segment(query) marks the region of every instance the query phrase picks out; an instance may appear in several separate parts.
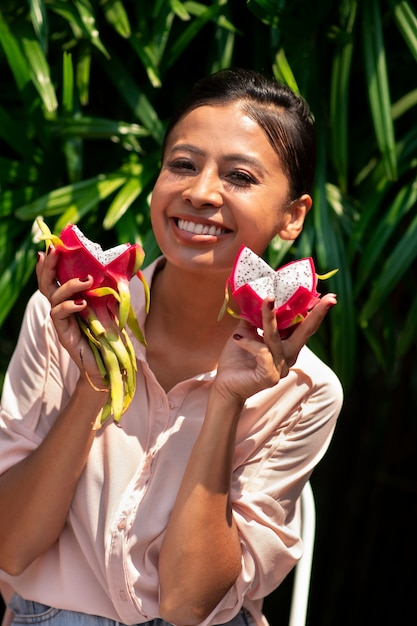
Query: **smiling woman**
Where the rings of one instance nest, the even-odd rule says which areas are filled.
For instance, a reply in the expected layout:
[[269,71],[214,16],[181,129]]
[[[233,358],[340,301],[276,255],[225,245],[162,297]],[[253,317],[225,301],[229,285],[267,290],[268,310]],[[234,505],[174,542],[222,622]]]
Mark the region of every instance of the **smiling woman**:
[[146,315],[146,298],[136,282],[131,289],[132,306],[146,337],[146,347],[132,337],[137,363],[136,392],[118,429],[110,420],[97,432],[92,427],[107,398],[95,357],[74,316],[80,311],[79,293],[94,284],[91,275],[56,284],[58,250],[40,255],[37,268],[39,291],[31,298],[4,386],[0,426],[0,586],[7,582],[15,593],[9,601],[8,616],[16,624],[45,618],[54,626],[70,623],[82,626],[113,626],[117,624],[266,626],[261,600],[280,584],[302,554],[299,497],[307,481],[329,445],[342,402],[341,386],[334,373],[305,346],[336,301],[335,294],[325,294],[286,340],[280,338],[271,296],[262,300],[262,336],[249,322],[225,316],[218,322],[226,280],[242,244],[261,255],[272,238],[296,239],[310,206],[311,160],[314,132],[307,104],[287,88],[246,70],[224,70],[199,82],[174,117],[165,137],[161,170],[152,195],[151,219],[162,255],[143,271],[151,290],[151,306]]

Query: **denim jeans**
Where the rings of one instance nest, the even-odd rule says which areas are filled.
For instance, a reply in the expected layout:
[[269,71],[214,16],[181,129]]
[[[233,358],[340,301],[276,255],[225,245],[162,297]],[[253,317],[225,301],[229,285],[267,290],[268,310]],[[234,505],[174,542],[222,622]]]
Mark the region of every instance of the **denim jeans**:
[[[122,626],[124,625],[107,618],[71,611],[58,609],[33,601],[27,601],[16,593],[11,599],[8,605],[14,615],[12,626],[33,625],[37,624],[45,626]],[[246,610],[242,609],[236,617],[222,626],[254,626],[254,622]],[[141,626],[173,626],[160,618],[155,618],[140,625]]]

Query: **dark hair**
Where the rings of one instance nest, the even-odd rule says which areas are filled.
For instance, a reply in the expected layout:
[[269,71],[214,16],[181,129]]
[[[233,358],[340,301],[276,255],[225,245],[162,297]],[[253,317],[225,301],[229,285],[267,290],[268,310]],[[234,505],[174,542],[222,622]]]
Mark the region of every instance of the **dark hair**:
[[197,81],[191,91],[180,104],[170,121],[166,131],[163,147],[163,152],[172,130],[182,118],[196,108],[206,105],[223,105],[240,100],[243,109],[263,130],[274,150],[278,155],[285,173],[289,177],[291,200],[298,198],[304,193],[311,193],[315,173],[316,157],[315,135],[313,118],[308,105],[302,97],[296,94],[285,84],[269,79],[255,71],[243,69],[224,69]]

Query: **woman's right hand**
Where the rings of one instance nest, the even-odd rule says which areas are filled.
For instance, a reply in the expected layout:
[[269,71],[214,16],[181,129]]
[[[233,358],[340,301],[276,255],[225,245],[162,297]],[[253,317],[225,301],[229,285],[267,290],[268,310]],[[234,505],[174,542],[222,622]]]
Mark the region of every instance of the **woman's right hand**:
[[82,298],[82,292],[92,287],[93,281],[92,277],[88,275],[79,279],[75,278],[61,285],[57,282],[56,270],[58,259],[58,254],[55,246],[50,246],[48,253],[39,252],[36,272],[39,288],[43,295],[47,297],[51,305],[51,317],[60,342],[77,365],[82,375],[94,387],[101,390],[106,388],[106,384],[99,370],[93,353],[84,334],[81,330],[75,315],[83,311],[87,305],[86,300]]

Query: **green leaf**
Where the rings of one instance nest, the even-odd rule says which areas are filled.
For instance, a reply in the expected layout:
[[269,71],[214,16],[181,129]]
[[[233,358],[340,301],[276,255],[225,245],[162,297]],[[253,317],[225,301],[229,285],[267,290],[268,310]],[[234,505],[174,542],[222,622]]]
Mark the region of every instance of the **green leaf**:
[[[102,175],[70,185],[55,189],[30,203],[15,210],[15,216],[22,220],[33,220],[39,215],[46,217],[55,215],[59,215],[64,211],[71,211],[77,215],[77,206],[81,206],[85,201],[90,205],[91,198],[94,198],[96,204],[113,192],[125,182],[126,177],[118,173],[113,174]],[[84,209],[80,209],[81,215]]]
[[128,40],[133,49],[140,59],[147,73],[149,79],[153,87],[158,88],[162,85],[160,74],[157,64],[157,60],[151,47],[145,44],[138,38],[132,37]]
[[115,197],[110,206],[103,221],[103,226],[106,230],[112,228],[116,223],[125,213],[135,200],[144,190],[148,185],[156,179],[158,172],[157,166],[159,159],[159,151],[149,155],[139,164],[132,167],[132,175],[127,178],[126,182]]
[[143,188],[142,183],[139,176],[135,177],[129,178],[120,190],[112,202],[107,212],[103,221],[103,226],[106,230],[112,228],[138,196],[142,192]]
[[361,255],[357,273],[357,278],[355,282],[355,293],[358,295],[370,278],[378,263],[386,257],[385,247],[389,240],[393,240],[397,232],[400,223],[408,213],[416,206],[417,200],[417,180],[412,185],[408,184],[400,190],[388,209],[382,214],[379,222],[368,239]]
[[139,88],[136,82],[127,70],[124,64],[113,54],[111,63],[104,63],[103,67],[111,80],[117,88],[120,94],[136,116],[153,137],[161,144],[164,136],[164,128],[149,100],[143,92]]
[[100,0],[100,5],[102,6],[104,14],[108,23],[124,38],[130,37],[132,33],[127,12],[126,12],[124,4],[119,0]]
[[31,72],[32,81],[44,104],[47,111],[51,113],[55,111],[58,105],[54,87],[52,85],[49,66],[46,59],[43,51],[38,41],[34,37],[22,36],[21,41]]
[[413,107],[417,106],[417,88],[405,94],[392,106],[392,117],[394,121],[399,118]]
[[417,15],[410,3],[404,0],[403,1],[393,0],[389,0],[389,3],[393,11],[394,17],[398,27],[415,60],[417,60]]
[[391,103],[381,20],[378,0],[368,0],[362,4],[362,37],[365,60],[368,94],[377,143],[382,155],[387,175],[390,180],[397,180],[397,166],[394,129],[391,113]]
[[359,315],[359,323],[366,326],[373,314],[381,307],[385,305],[390,294],[406,271],[410,267],[417,255],[417,215],[412,221],[405,233],[386,260],[382,269],[372,288],[369,298],[362,309]]
[[73,113],[74,105],[74,73],[72,59],[72,55],[64,51],[63,58],[62,87],[62,108],[64,112],[68,115]]
[[47,14],[43,0],[29,0],[30,14],[32,24],[40,45],[45,54],[47,49],[48,43],[48,18]]
[[87,50],[84,50],[83,55],[77,60],[75,73],[76,79],[76,84],[78,92],[79,99],[82,106],[87,106],[89,99],[90,76],[91,68],[91,49]]
[[316,265],[318,273],[324,273],[336,269],[340,270],[326,284],[327,290],[334,290],[338,298],[339,305],[332,310],[332,364],[348,386],[353,377],[356,355],[356,314],[352,290],[352,281],[348,263],[346,258],[344,242],[340,230],[335,222],[327,200],[325,163],[326,159],[325,143],[323,135],[318,136],[318,170],[314,195],[313,216],[314,230],[316,238],[315,245],[317,260]]
[[82,27],[91,42],[97,49],[101,51],[106,58],[110,60],[110,55],[101,41],[100,38],[93,8],[89,0],[72,0],[79,14]]
[[221,2],[215,1],[209,8],[205,8],[204,12],[199,16],[193,20],[191,22],[187,28],[180,34],[170,48],[169,54],[169,58],[166,59],[166,67],[170,68],[187,48],[204,26],[218,15],[221,9]]
[[0,42],[6,55],[9,66],[12,72],[17,86],[20,92],[23,93],[25,86],[31,82],[31,76],[30,67],[27,60],[21,48],[19,41],[10,30],[7,23],[3,17],[1,10],[0,13]]
[[75,117],[69,117],[59,118],[54,122],[53,133],[58,137],[62,135],[80,137],[84,139],[109,139],[119,137],[119,138],[131,136],[136,137],[145,137],[149,136],[149,132],[140,125],[116,120],[96,117],[84,116],[77,116]]
[[184,3],[179,0],[169,0],[169,3],[173,13],[183,21],[187,21],[191,19],[190,13],[187,10],[184,4]]
[[330,88],[330,117],[332,158],[338,175],[338,181],[343,192],[347,191],[348,181],[348,144],[349,126],[348,121],[349,87],[353,49],[353,30],[355,22],[357,6],[356,2],[349,3],[350,9],[346,21],[344,32],[338,32],[333,60]]
[[284,50],[283,48],[280,48],[275,56],[275,60],[273,65],[274,75],[277,80],[280,80],[290,87],[295,93],[300,93],[295,77],[289,64]]
[[416,322],[417,316],[417,297],[415,297],[410,308],[407,313],[405,321],[400,331],[396,346],[396,355],[399,360],[407,353],[409,349],[415,346],[417,338],[417,326]]
[[250,11],[260,20],[265,24],[269,25],[272,28],[277,28],[279,23],[280,14],[285,4],[285,0],[247,0],[247,5]]
[[36,257],[31,240],[31,235],[29,234],[17,249],[14,257],[11,263],[8,267],[2,269],[0,276],[0,327],[12,309],[24,286],[33,274],[36,263]]

